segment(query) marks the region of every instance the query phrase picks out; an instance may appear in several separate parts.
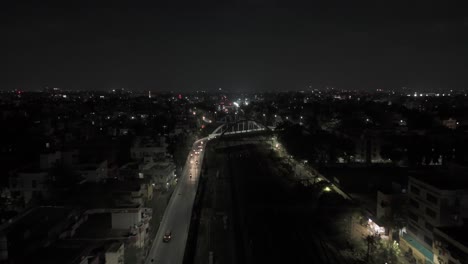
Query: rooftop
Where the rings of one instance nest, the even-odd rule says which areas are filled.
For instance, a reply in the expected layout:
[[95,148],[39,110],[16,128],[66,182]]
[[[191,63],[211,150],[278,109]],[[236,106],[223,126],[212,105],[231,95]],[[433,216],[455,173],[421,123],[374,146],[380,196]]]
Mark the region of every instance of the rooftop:
[[462,226],[440,227],[437,227],[438,230],[443,233],[450,237],[464,246],[468,248],[468,225],[464,225]]
[[37,262],[38,259],[45,263],[52,264],[59,264],[66,263],[75,264],[81,263],[82,259],[87,256],[99,245],[95,243],[89,241],[65,240],[60,240],[52,245],[37,251],[37,252],[26,257],[26,263],[32,263]]
[[437,171],[434,170],[430,171],[423,171],[410,174],[411,177],[428,184],[438,189],[443,190],[461,190],[468,189],[468,177],[465,176],[468,175],[468,172],[459,172],[441,171]]
[[147,148],[164,147],[164,146],[161,141],[161,138],[144,137],[140,137],[135,140],[133,148]]
[[61,207],[37,207],[11,220],[0,227],[0,231],[6,235],[8,240],[9,252],[12,256],[17,256],[23,254],[25,249],[49,238],[50,230],[65,222],[72,211],[72,209]]
[[141,186],[144,182],[143,180],[137,179],[132,179],[134,180],[118,181],[111,181],[107,184],[103,186],[101,187],[103,187],[109,191],[114,192],[136,192],[141,190],[143,186]]
[[72,209],[61,207],[38,207],[30,210],[16,219],[14,219],[9,223],[0,226],[0,231],[9,234],[16,235],[18,231],[22,233],[29,229],[33,237],[34,232],[47,234],[47,229],[51,228],[51,227],[67,218],[67,216],[71,213]]
[[128,230],[112,229],[112,217],[111,213],[97,213],[88,215],[88,220],[81,225],[76,231],[74,238],[75,239],[91,240],[107,238],[122,239],[126,239],[130,235]]
[[108,246],[108,250],[106,251],[111,252],[117,252],[120,248],[122,246],[122,242],[115,242],[113,243]]

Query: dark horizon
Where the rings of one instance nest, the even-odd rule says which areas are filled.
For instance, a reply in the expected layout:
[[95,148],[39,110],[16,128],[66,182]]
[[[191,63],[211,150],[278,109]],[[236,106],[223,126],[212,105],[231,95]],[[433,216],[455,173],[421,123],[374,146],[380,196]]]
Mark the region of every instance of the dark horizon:
[[1,11],[3,38],[2,47],[4,60],[0,82],[0,90],[24,89],[37,90],[45,86],[62,88],[68,90],[108,90],[122,88],[138,91],[144,90],[193,92],[199,90],[213,91],[219,88],[247,92],[272,90],[276,91],[331,87],[362,90],[395,89],[403,86],[423,90],[459,90],[468,87],[468,67],[466,63],[468,56],[468,16],[461,13],[463,9],[454,5],[432,5],[428,3],[401,4],[394,1],[376,3],[365,1],[355,5],[341,4],[299,3],[287,6],[265,1],[251,3],[190,5],[181,1],[177,6],[148,6],[144,8],[132,8],[121,4],[112,8],[100,8],[88,6],[75,6],[71,8],[55,8],[45,5],[21,5],[11,3]]

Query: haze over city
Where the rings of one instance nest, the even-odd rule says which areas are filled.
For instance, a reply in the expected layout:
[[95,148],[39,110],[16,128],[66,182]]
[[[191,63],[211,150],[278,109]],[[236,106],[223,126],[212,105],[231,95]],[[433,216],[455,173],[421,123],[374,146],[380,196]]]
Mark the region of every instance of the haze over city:
[[91,3],[78,3],[74,4],[45,2],[27,4],[9,1],[1,9],[2,31],[2,74],[0,89],[5,90],[17,89],[32,90],[47,86],[73,90],[105,90],[123,88],[134,90],[179,91],[214,90],[220,87],[238,91],[270,91],[301,90],[309,86],[316,88],[331,87],[368,90],[408,87],[430,90],[464,89],[468,85],[467,69],[468,21],[463,9],[451,2],[411,1],[360,1],[351,3],[346,1],[241,1],[227,2],[209,1],[198,4],[190,1],[179,1],[172,3],[148,2],[143,4],[114,2],[109,7]]

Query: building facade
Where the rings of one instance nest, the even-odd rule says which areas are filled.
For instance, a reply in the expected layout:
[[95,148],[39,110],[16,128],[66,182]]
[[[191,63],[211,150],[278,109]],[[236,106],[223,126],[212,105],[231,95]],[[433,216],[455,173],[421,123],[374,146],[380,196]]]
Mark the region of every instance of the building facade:
[[434,259],[434,263],[439,264],[459,264],[468,263],[468,240],[466,237],[467,231],[468,231],[466,226],[462,227],[436,228],[434,230],[434,241],[433,245]]
[[461,226],[468,210],[468,190],[465,183],[460,182],[456,179],[449,180],[441,176],[428,176],[426,177],[409,177],[409,200],[407,232],[403,236],[401,243],[403,250],[408,257],[414,257],[418,263],[434,263],[433,245],[434,241],[434,229],[437,227]]

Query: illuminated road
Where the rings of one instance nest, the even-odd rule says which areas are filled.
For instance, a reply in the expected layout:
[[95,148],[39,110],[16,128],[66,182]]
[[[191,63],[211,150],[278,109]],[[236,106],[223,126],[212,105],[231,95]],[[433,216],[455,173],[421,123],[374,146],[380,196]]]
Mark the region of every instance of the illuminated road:
[[[207,140],[205,138],[197,141],[193,144],[192,149],[197,151],[201,147],[201,152],[197,155],[192,150],[193,156],[188,157],[181,177],[168,204],[163,217],[154,242],[151,248],[145,263],[148,264],[156,263],[161,264],[182,264],[191,218],[194,201],[197,190],[199,177]],[[163,242],[163,237],[167,230],[172,232],[172,239],[167,243]]]

